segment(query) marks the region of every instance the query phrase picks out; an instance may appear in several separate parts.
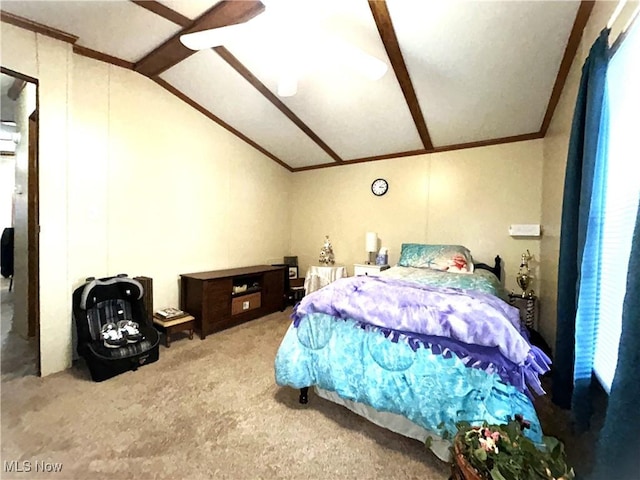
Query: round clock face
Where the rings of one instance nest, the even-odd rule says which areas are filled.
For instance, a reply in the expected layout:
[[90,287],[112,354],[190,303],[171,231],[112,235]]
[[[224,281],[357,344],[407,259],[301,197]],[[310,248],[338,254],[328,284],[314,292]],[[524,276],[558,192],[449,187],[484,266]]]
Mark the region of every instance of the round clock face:
[[371,186],[372,193],[377,196],[381,196],[388,192],[388,182],[385,180],[380,178],[375,180],[374,180]]

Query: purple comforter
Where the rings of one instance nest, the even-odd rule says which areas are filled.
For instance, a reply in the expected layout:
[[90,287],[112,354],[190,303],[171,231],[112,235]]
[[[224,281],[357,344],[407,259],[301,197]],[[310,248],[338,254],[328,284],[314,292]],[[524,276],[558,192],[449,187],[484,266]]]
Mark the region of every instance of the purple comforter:
[[493,295],[467,290],[430,286],[391,278],[359,276],[340,279],[307,296],[298,304],[293,316],[295,324],[306,314],[321,313],[344,319],[349,318],[362,324],[378,327],[387,333],[393,331],[429,346],[440,344],[440,354],[443,346],[462,357],[471,357],[472,364],[476,361],[484,366],[491,364],[510,371],[511,377],[517,371],[524,385],[525,378],[531,387],[539,393],[544,393],[536,376],[549,370],[550,359],[540,350],[531,345],[521,329],[518,310]]

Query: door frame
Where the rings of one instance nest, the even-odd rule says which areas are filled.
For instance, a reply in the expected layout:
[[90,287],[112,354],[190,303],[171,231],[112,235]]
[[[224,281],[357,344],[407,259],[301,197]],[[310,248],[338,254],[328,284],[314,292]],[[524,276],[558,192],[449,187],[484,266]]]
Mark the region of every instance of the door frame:
[[39,83],[37,79],[0,66],[1,73],[5,74],[35,85],[36,89],[36,107],[29,117],[28,137],[27,208],[27,315],[28,337],[36,336],[36,375],[41,376],[41,359],[40,352],[41,346],[40,323],[39,253],[40,230],[39,217]]
[[29,148],[28,171],[28,211],[27,215],[28,247],[28,274],[28,288],[27,292],[28,312],[28,337],[36,336],[36,373],[41,376],[40,347],[39,268],[39,235],[40,231],[39,222],[39,175],[38,138],[39,129],[37,100],[36,109],[29,117]]

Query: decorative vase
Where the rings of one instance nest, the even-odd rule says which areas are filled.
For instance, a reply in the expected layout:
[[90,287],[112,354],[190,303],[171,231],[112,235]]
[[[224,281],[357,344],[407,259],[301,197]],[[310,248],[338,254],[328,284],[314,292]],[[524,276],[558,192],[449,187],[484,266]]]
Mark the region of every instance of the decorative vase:
[[532,257],[527,249],[527,252],[522,254],[521,264],[520,265],[519,270],[516,276],[516,281],[518,285],[522,290],[522,298],[526,297],[528,293],[528,289],[531,283],[532,279],[529,267],[529,261]]

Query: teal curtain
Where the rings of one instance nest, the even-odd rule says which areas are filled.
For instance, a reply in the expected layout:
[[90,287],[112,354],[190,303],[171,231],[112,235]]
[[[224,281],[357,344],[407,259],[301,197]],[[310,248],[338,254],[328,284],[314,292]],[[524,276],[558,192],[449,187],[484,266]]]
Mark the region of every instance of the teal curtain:
[[606,195],[608,152],[608,109],[607,94],[603,99],[598,142],[593,173],[593,180],[585,240],[579,277],[577,308],[575,323],[575,346],[573,380],[572,409],[574,419],[579,430],[585,430],[588,426],[592,411],[592,376],[600,311],[602,240],[604,224],[604,212]]
[[[588,418],[589,406],[584,402],[586,383],[579,381],[576,398],[572,401],[574,390],[574,372],[580,377],[587,364],[593,361],[594,326],[585,314],[578,320],[581,329],[587,328],[576,338],[576,325],[578,309],[578,295],[580,288],[587,290],[598,275],[598,266],[590,263],[598,233],[593,226],[588,237],[588,224],[596,225],[601,192],[598,187],[602,163],[596,160],[602,156],[601,128],[609,50],[608,43],[609,29],[604,29],[593,45],[583,67],[572,125],[565,177],[560,245],[558,285],[556,345],[554,359],[552,394],[554,402],[564,408],[577,407],[582,418]],[[581,286],[583,272],[589,281]],[[583,303],[581,311],[585,313],[589,306]],[[585,248],[588,261],[584,263]],[[591,302],[598,302],[596,294]],[[594,201],[594,178],[596,197]],[[583,264],[586,270],[581,272]]]
[[640,473],[640,451],[637,440],[640,430],[640,417],[638,405],[640,398],[640,250],[640,206],[639,204],[636,220],[628,269],[626,291],[623,307],[622,326],[616,371],[612,384],[604,424],[599,436],[594,470],[592,480],[610,479],[627,480],[636,479]]

